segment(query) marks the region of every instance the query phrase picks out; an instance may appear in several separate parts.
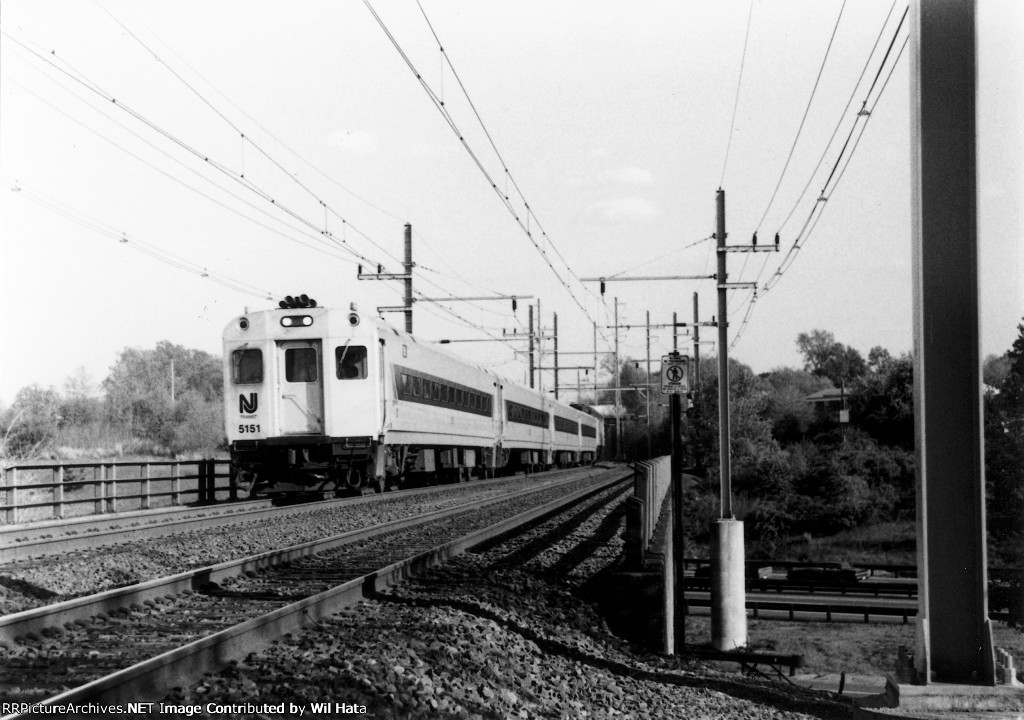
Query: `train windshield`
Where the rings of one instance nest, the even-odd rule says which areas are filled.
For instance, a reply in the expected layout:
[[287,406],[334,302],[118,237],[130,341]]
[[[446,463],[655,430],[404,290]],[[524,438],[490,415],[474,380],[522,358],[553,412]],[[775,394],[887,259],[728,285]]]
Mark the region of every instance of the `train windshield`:
[[286,382],[310,383],[318,381],[318,373],[317,350],[312,347],[288,348],[285,353],[285,368]]
[[237,384],[260,384],[263,380],[263,366],[262,351],[258,349],[240,349],[232,352],[232,370],[233,382]]
[[351,346],[347,344],[336,348],[336,374],[338,379],[365,379],[367,375],[367,349],[363,346]]

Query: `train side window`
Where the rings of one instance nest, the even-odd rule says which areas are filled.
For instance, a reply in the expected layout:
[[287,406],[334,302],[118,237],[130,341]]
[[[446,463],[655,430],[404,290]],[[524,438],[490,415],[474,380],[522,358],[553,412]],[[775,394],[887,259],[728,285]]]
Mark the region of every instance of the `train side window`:
[[338,379],[365,379],[367,375],[367,349],[363,346],[346,346],[338,346],[335,351],[336,365],[336,374]]
[[285,376],[287,382],[303,383],[314,382],[318,381],[317,353],[315,348],[309,347],[305,348],[290,348],[285,351]]
[[421,396],[421,378],[413,376],[413,394],[416,398]]
[[462,406],[463,400],[463,391],[457,388],[455,392],[455,402],[457,406]]
[[408,395],[410,391],[410,380],[408,374],[402,372],[401,377],[401,394]]
[[433,394],[433,399],[436,401],[440,401],[440,393],[441,391],[439,383],[435,382],[432,384]]
[[234,384],[260,384],[263,380],[263,370],[262,351],[258,349],[239,349],[232,352],[232,376]]

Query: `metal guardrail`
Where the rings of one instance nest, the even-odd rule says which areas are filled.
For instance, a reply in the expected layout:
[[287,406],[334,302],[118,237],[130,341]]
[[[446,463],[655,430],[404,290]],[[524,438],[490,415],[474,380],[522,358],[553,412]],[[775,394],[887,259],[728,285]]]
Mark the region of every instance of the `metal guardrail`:
[[[176,505],[237,499],[237,489],[230,475],[228,460],[202,459],[196,460],[144,462],[136,461],[90,463],[22,464],[4,467],[0,489],[0,522],[10,525],[21,523],[63,519],[70,516],[82,516],[151,508],[163,505]],[[138,474],[125,476],[125,468],[134,468]]]
[[638,567],[643,565],[645,560],[660,517],[665,498],[670,487],[671,480],[669,456],[663,456],[653,460],[634,462],[634,492],[626,501],[626,552],[627,560],[631,566]]

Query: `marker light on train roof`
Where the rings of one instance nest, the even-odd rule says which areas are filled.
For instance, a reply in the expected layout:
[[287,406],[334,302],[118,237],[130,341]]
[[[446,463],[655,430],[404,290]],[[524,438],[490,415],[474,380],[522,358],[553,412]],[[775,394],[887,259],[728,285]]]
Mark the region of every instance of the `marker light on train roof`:
[[285,316],[281,318],[280,323],[283,327],[288,327],[311,326],[313,323],[313,317],[306,315],[302,315],[298,316]]

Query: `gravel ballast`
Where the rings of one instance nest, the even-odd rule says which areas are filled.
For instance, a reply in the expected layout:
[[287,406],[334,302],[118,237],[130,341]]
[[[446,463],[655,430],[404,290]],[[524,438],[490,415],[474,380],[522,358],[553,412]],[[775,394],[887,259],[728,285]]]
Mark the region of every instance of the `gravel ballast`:
[[620,501],[578,520],[572,532],[552,540],[550,523],[483,552],[467,554],[440,568],[336,615],[187,688],[178,688],[164,702],[197,707],[205,717],[268,717],[279,707],[304,709],[306,717],[445,718],[850,718],[850,704],[774,681],[719,672],[693,661],[639,652],[609,632],[602,618],[572,592],[617,556],[622,546],[619,531],[592,551],[583,552],[595,535],[622,521]]

